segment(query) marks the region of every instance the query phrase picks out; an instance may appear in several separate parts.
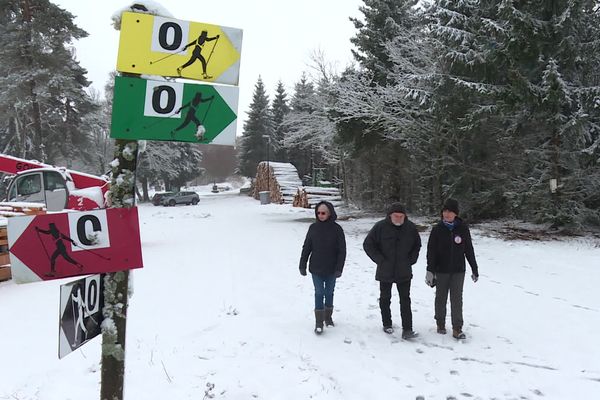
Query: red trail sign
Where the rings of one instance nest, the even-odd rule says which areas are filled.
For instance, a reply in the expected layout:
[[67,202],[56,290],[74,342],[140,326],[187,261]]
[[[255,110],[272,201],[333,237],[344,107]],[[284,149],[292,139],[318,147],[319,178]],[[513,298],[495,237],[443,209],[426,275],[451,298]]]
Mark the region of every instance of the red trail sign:
[[139,268],[143,267],[137,208],[115,208],[111,209],[50,214],[34,216],[15,217],[8,219],[8,235],[12,275],[16,283],[23,283],[108,272]]

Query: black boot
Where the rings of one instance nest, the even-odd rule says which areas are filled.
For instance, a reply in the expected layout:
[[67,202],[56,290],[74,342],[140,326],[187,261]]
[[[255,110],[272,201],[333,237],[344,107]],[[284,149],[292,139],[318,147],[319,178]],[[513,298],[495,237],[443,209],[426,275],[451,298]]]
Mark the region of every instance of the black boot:
[[463,333],[461,328],[453,328],[453,337],[458,340],[462,340],[466,339],[466,335]]
[[440,334],[446,334],[447,332],[446,328],[444,324],[437,323],[437,333]]
[[335,326],[333,321],[332,319],[333,307],[325,307],[325,325],[328,327],[333,327]]
[[314,309],[315,317],[315,327],[314,332],[319,335],[323,332],[323,326],[325,310],[318,310]]

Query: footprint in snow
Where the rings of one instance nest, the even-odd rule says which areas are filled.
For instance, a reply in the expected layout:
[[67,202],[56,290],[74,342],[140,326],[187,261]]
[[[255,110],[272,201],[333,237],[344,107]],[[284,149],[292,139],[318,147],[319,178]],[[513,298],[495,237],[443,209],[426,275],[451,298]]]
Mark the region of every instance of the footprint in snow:
[[581,309],[589,311],[597,312],[599,310],[591,308],[584,306],[582,306],[574,304],[573,303],[572,307]]

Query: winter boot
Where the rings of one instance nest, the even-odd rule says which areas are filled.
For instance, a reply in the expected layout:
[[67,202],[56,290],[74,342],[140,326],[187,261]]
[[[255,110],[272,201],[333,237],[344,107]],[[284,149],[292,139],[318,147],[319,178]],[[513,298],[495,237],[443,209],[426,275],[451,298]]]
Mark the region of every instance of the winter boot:
[[462,332],[462,329],[453,329],[453,337],[458,340],[461,340],[466,339],[466,335]]
[[402,339],[407,340],[412,339],[418,336],[418,334],[411,329],[409,330],[403,330],[402,333]]
[[384,332],[388,334],[393,334],[394,332],[393,328],[390,326],[384,326],[383,329]]
[[314,309],[315,317],[315,327],[314,332],[319,335],[323,332],[323,326],[325,310],[318,310]]
[[437,327],[437,333],[440,334],[446,334],[447,332],[445,325],[442,325],[438,324]]
[[332,319],[333,307],[325,307],[325,323],[326,327],[333,327],[335,326],[333,321]]

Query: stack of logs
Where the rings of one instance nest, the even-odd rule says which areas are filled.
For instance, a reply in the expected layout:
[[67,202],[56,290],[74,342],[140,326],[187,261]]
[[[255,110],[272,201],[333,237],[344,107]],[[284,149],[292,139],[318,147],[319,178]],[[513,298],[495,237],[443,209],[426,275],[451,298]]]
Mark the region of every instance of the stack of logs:
[[343,204],[341,194],[339,188],[317,187],[312,187],[307,186],[303,187],[299,187],[294,197],[293,204],[294,207],[311,208],[322,201],[327,201],[331,203],[335,206],[339,206]]
[[259,199],[259,192],[264,191],[269,191],[271,203],[281,204],[284,203],[292,203],[298,187],[302,185],[296,169],[293,165],[288,163],[272,162],[263,162],[258,163],[253,195],[255,199]]
[[45,205],[36,203],[26,204],[28,203],[20,203],[0,202],[0,282],[11,279],[11,273],[8,249],[7,224],[7,218],[16,216],[45,214],[46,212]]

